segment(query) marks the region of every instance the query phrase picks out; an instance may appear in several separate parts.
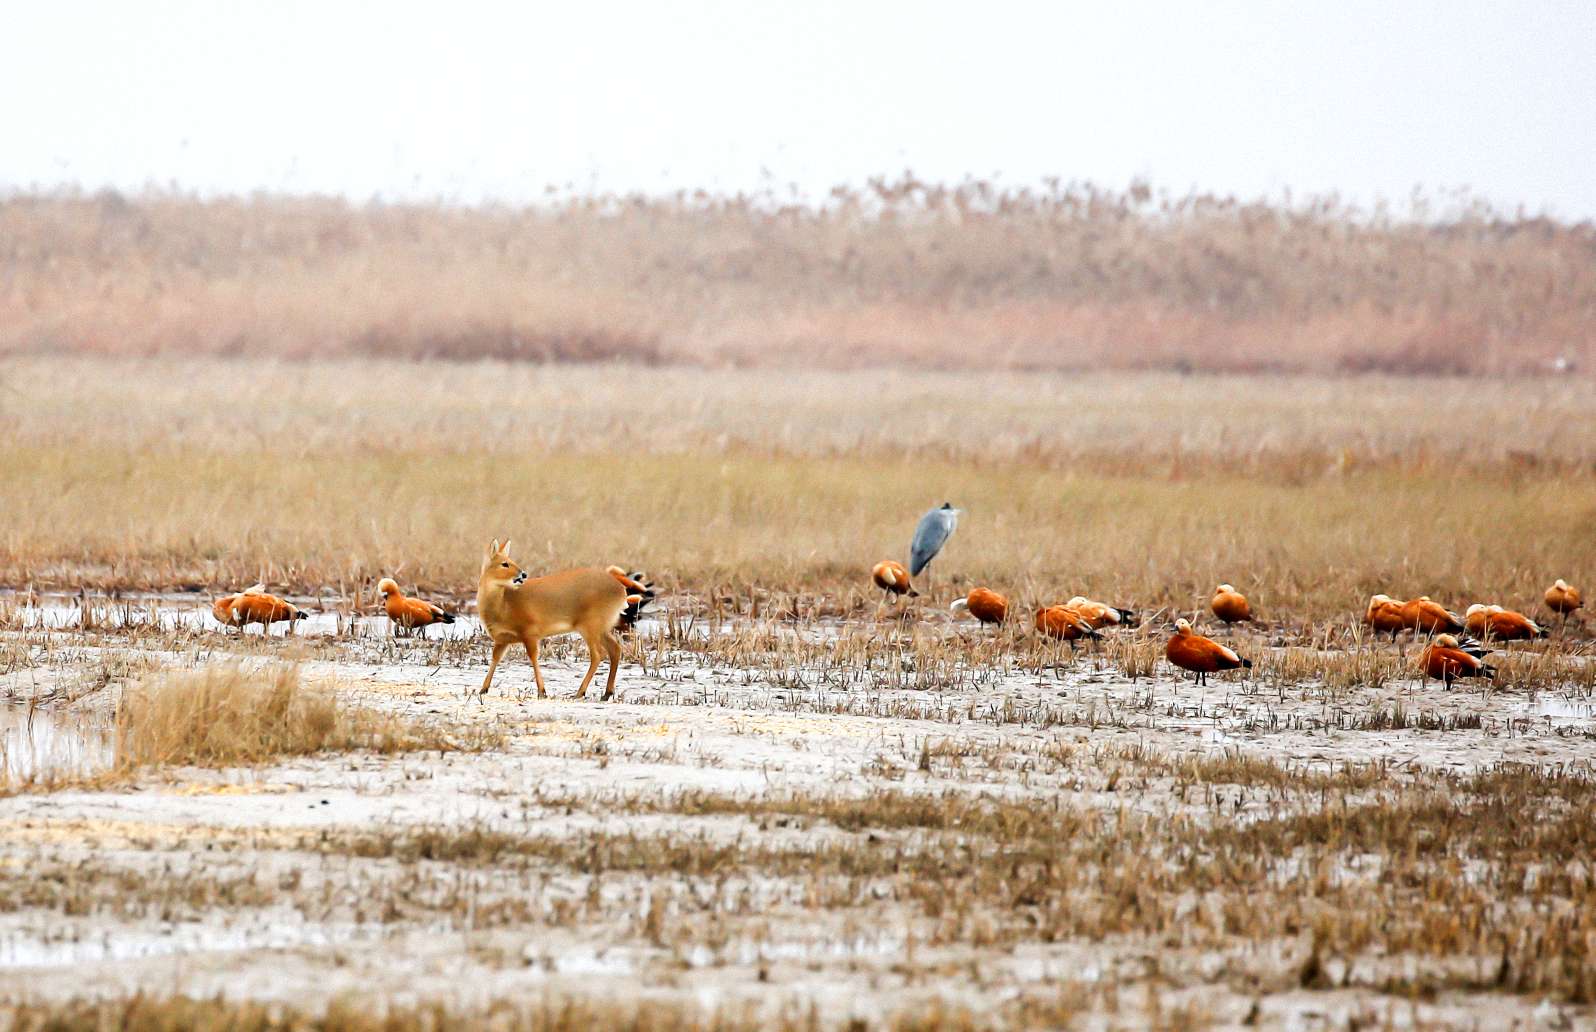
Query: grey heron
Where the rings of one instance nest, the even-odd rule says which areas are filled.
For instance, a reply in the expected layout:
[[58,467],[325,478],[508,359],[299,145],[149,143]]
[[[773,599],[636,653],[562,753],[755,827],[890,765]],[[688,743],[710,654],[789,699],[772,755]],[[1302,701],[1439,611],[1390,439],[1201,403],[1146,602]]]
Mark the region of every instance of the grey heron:
[[918,576],[939,552],[956,528],[958,518],[962,512],[946,502],[939,508],[935,508],[924,514],[917,524],[910,547],[909,566],[911,576]]

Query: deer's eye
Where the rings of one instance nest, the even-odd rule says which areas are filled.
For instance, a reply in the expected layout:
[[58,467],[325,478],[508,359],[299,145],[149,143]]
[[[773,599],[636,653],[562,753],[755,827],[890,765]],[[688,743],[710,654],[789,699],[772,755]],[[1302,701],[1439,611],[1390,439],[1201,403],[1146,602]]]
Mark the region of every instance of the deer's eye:
[[503,562],[502,564],[501,562],[501,567],[505,568],[509,568],[510,566],[511,565],[507,562]]

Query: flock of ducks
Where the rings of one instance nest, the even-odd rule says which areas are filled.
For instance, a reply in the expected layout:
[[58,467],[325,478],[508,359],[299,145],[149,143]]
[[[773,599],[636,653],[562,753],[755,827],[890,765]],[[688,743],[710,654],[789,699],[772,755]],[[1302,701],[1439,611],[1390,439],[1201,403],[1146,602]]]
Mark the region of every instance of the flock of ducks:
[[[1417,662],[1425,677],[1441,680],[1448,688],[1456,678],[1493,678],[1496,671],[1485,662],[1487,641],[1510,642],[1545,637],[1549,634],[1526,615],[1494,604],[1472,604],[1461,618],[1426,595],[1404,602],[1379,593],[1371,598],[1363,620],[1376,633],[1389,632],[1393,640],[1405,630],[1431,637]],[[872,582],[884,592],[884,603],[896,596],[917,596],[911,580],[925,569],[955,529],[961,511],[946,503],[922,515],[910,544],[910,567],[889,559],[878,562],[871,570]],[[1134,611],[1077,596],[1064,603],[1041,607],[1034,616],[1036,633],[1068,642],[1099,638],[1102,628],[1134,621]],[[1205,684],[1209,674],[1253,665],[1231,648],[1196,632],[1189,620],[1179,619],[1164,652],[1171,665],[1193,674],[1197,684]],[[989,587],[977,587],[950,606],[955,616],[965,612],[984,624],[1003,624],[1009,616],[1009,600]],[[1218,584],[1208,608],[1224,626],[1256,621],[1249,600],[1230,583]],[[1582,607],[1581,592],[1560,578],[1543,594],[1546,607],[1565,621]]]
[[[216,599],[212,605],[212,616],[224,626],[242,629],[251,624],[268,625],[279,622],[295,622],[311,615],[306,610],[267,592],[264,584],[258,583],[242,591]],[[437,605],[417,598],[406,597],[393,579],[385,577],[377,583],[377,589],[384,597],[384,609],[396,631],[406,633],[435,624],[452,624],[457,616]]]
[[[1514,642],[1546,637],[1550,633],[1525,614],[1493,604],[1472,604],[1461,616],[1425,595],[1404,602],[1381,593],[1370,598],[1362,620],[1375,634],[1388,633],[1394,642],[1404,631],[1430,637],[1418,660],[1419,670],[1449,687],[1455,679],[1492,678],[1496,671],[1485,660],[1489,652],[1485,642]],[[1130,608],[1076,596],[1063,603],[1038,608],[1032,625],[1038,634],[1070,643],[1100,639],[1102,630],[1135,623],[1136,613]],[[1164,652],[1170,664],[1193,675],[1197,685],[1205,684],[1209,674],[1252,666],[1252,662],[1230,647],[1198,633],[1188,619],[1178,619]],[[267,592],[261,583],[214,600],[212,614],[222,626],[242,629],[251,624],[293,623],[310,615],[303,608]],[[376,584],[396,633],[409,633],[436,624],[452,624],[457,616],[437,604],[404,595],[395,580],[385,577]],[[950,605],[954,616],[966,614],[985,625],[1005,624],[1011,612],[1008,598],[989,587],[976,587]],[[1209,602],[1210,613],[1225,626],[1256,621],[1249,599],[1228,582],[1217,587]],[[872,581],[886,596],[916,597],[909,571],[898,562],[886,559],[872,567]],[[628,588],[627,606],[621,624],[631,626],[654,591],[640,575],[613,566],[607,571]],[[1566,621],[1584,606],[1580,591],[1560,578],[1543,595],[1546,608]]]
[[[1512,642],[1548,637],[1550,633],[1525,614],[1493,604],[1473,604],[1460,616],[1426,595],[1404,602],[1379,593],[1370,598],[1363,620],[1376,634],[1389,633],[1394,641],[1403,631],[1431,637],[1417,662],[1426,677],[1440,680],[1449,687],[1453,680],[1474,677],[1490,679],[1496,671],[1484,661],[1489,652],[1484,642]],[[1077,596],[1064,603],[1044,606],[1035,613],[1034,628],[1039,634],[1074,644],[1078,639],[1098,639],[1103,628],[1132,623],[1137,615],[1130,609]],[[1189,620],[1179,619],[1164,651],[1170,664],[1195,675],[1196,684],[1204,684],[1209,674],[1253,665],[1231,648],[1196,632]],[[953,615],[967,614],[983,624],[1001,625],[1008,620],[1010,604],[1003,594],[986,587],[976,587],[950,605]],[[1210,613],[1225,626],[1256,621],[1249,599],[1228,582],[1217,587],[1209,603]],[[906,569],[894,561],[885,559],[872,569],[872,580],[887,596],[916,596]],[[1543,596],[1546,607],[1565,621],[1583,606],[1580,591],[1560,578]]]
[[[1473,604],[1460,616],[1426,595],[1403,602],[1381,593],[1370,598],[1362,620],[1377,635],[1388,632],[1393,640],[1404,631],[1429,638],[1417,661],[1423,675],[1448,685],[1460,678],[1492,678],[1496,671],[1484,661],[1489,652],[1485,642],[1510,642],[1545,637],[1549,634],[1527,615],[1493,604]],[[954,532],[961,511],[946,503],[925,513],[917,524],[909,552],[910,566],[889,559],[876,563],[871,571],[872,582],[884,592],[884,601],[918,595],[911,580],[922,573]],[[1100,639],[1103,629],[1134,623],[1137,614],[1127,607],[1076,596],[1063,603],[1038,608],[1032,623],[1037,634],[1070,643]],[[1204,685],[1209,674],[1252,666],[1252,662],[1230,647],[1198,633],[1189,620],[1179,619],[1165,649],[1166,660]],[[302,608],[266,592],[264,585],[260,584],[215,600],[211,613],[226,628],[297,621],[309,615]],[[404,595],[395,580],[385,576],[376,584],[396,633],[409,633],[432,625],[454,623],[456,615],[433,603]],[[983,624],[1004,624],[1010,616],[1009,599],[989,587],[976,587],[951,604],[953,615],[967,614]],[[1230,583],[1221,583],[1210,598],[1209,611],[1225,626],[1257,621],[1251,603]],[[622,630],[636,622],[643,604],[655,594],[641,575],[616,566],[606,570],[627,589],[626,608],[619,619]],[[1565,621],[1583,606],[1581,592],[1560,578],[1544,593],[1545,606]]]

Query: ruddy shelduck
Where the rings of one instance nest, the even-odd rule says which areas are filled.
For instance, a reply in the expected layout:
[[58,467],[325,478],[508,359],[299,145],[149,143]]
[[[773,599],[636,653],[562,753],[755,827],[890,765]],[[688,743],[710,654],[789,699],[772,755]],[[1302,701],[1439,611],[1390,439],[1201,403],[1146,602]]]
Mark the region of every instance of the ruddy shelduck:
[[1548,632],[1539,627],[1535,622],[1523,614],[1505,609],[1499,605],[1473,604],[1466,610],[1464,622],[1468,632],[1481,638],[1489,637],[1502,641],[1528,640],[1548,636]]
[[618,631],[630,631],[634,627],[648,602],[656,597],[656,590],[641,571],[628,572],[621,566],[612,565],[605,570],[627,590],[626,604],[618,623]]
[[1373,629],[1375,634],[1389,633],[1394,640],[1399,633],[1407,628],[1402,603],[1384,594],[1371,595],[1363,620]]
[[1074,596],[1065,604],[1072,609],[1094,629],[1100,629],[1107,626],[1116,626],[1131,622],[1135,617],[1134,611],[1122,606],[1113,606],[1081,596]]
[[1250,622],[1254,619],[1248,600],[1231,585],[1227,583],[1218,585],[1210,603],[1210,608],[1215,617],[1227,625],[1238,622]]
[[905,595],[917,597],[919,593],[912,588],[909,571],[903,565],[893,560],[883,560],[872,567],[872,581],[885,592],[884,600],[888,600],[894,594],[901,596]]
[[539,698],[548,698],[538,660],[539,642],[545,637],[573,631],[580,633],[589,649],[590,665],[575,696],[583,699],[605,654],[611,660],[603,700],[613,698],[622,645],[614,632],[628,603],[628,590],[606,568],[594,567],[571,569],[532,579],[509,556],[510,541],[493,540],[485,550],[477,594],[479,616],[492,643],[490,665],[479,693],[485,696],[504,652],[515,643],[523,644],[531,662]]
[[1452,681],[1463,678],[1477,677],[1489,680],[1494,678],[1496,671],[1481,658],[1460,648],[1457,638],[1449,634],[1441,634],[1427,645],[1418,658],[1418,665],[1424,677],[1441,680],[1448,689]]
[[1166,658],[1172,665],[1195,674],[1196,684],[1205,686],[1208,674],[1232,669],[1252,667],[1251,661],[1240,656],[1233,650],[1195,632],[1187,619],[1181,619],[1176,622],[1175,633],[1166,645]]
[[1434,601],[1427,595],[1406,602],[1402,608],[1404,622],[1407,628],[1422,634],[1455,633],[1463,631],[1465,627],[1462,618]]
[[452,624],[456,619],[455,615],[432,603],[403,595],[398,584],[392,578],[384,577],[377,583],[377,590],[385,597],[384,608],[396,632],[400,629],[411,631],[436,624]]
[[1098,631],[1074,608],[1066,604],[1045,607],[1037,612],[1034,624],[1036,631],[1044,635],[1068,642],[1073,652],[1075,641],[1083,638],[1096,639],[1100,638]]
[[213,617],[220,623],[226,626],[234,626],[233,605],[246,594],[259,594],[265,592],[265,584],[257,583],[242,591],[224,596],[215,600],[212,606]]
[[257,623],[269,630],[269,624],[288,621],[292,630],[293,623],[309,616],[308,612],[293,604],[276,596],[260,591],[251,590],[240,594],[230,603],[231,624],[241,629],[250,624]]
[[1560,578],[1545,592],[1544,601],[1547,608],[1565,619],[1582,607],[1582,597],[1580,591]]
[[983,624],[995,624],[1002,623],[1006,617],[1008,602],[1004,596],[988,588],[978,587],[973,589],[963,598],[954,601],[949,608],[955,615],[965,610]]

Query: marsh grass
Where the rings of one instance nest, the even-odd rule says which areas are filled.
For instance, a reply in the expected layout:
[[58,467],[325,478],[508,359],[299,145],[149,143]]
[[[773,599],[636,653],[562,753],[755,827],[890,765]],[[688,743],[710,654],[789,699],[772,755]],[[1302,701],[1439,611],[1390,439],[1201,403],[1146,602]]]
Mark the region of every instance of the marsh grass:
[[538,208],[364,205],[301,196],[199,199],[177,195],[18,195],[0,199],[5,289],[0,291],[0,351],[430,358],[854,367],[889,365],[966,369],[1182,368],[1227,371],[1544,372],[1558,356],[1592,366],[1592,227],[1503,214],[1478,205],[1443,214],[1421,200],[1411,219],[1351,209],[1329,198],[1291,207],[1201,195],[1167,197],[1137,183],[1123,192],[1057,182],[1030,187],[973,181],[941,186],[908,176],[837,189],[813,206],[784,195],[555,196]]
[[381,753],[478,750],[500,744],[493,732],[472,727],[450,733],[441,727],[346,704],[337,697],[336,686],[305,684],[296,667],[283,664],[254,669],[238,665],[216,665],[192,671],[164,671],[126,687],[118,704],[115,725],[115,769],[121,773],[174,765],[220,767],[260,764],[285,757],[332,751],[366,750]]

